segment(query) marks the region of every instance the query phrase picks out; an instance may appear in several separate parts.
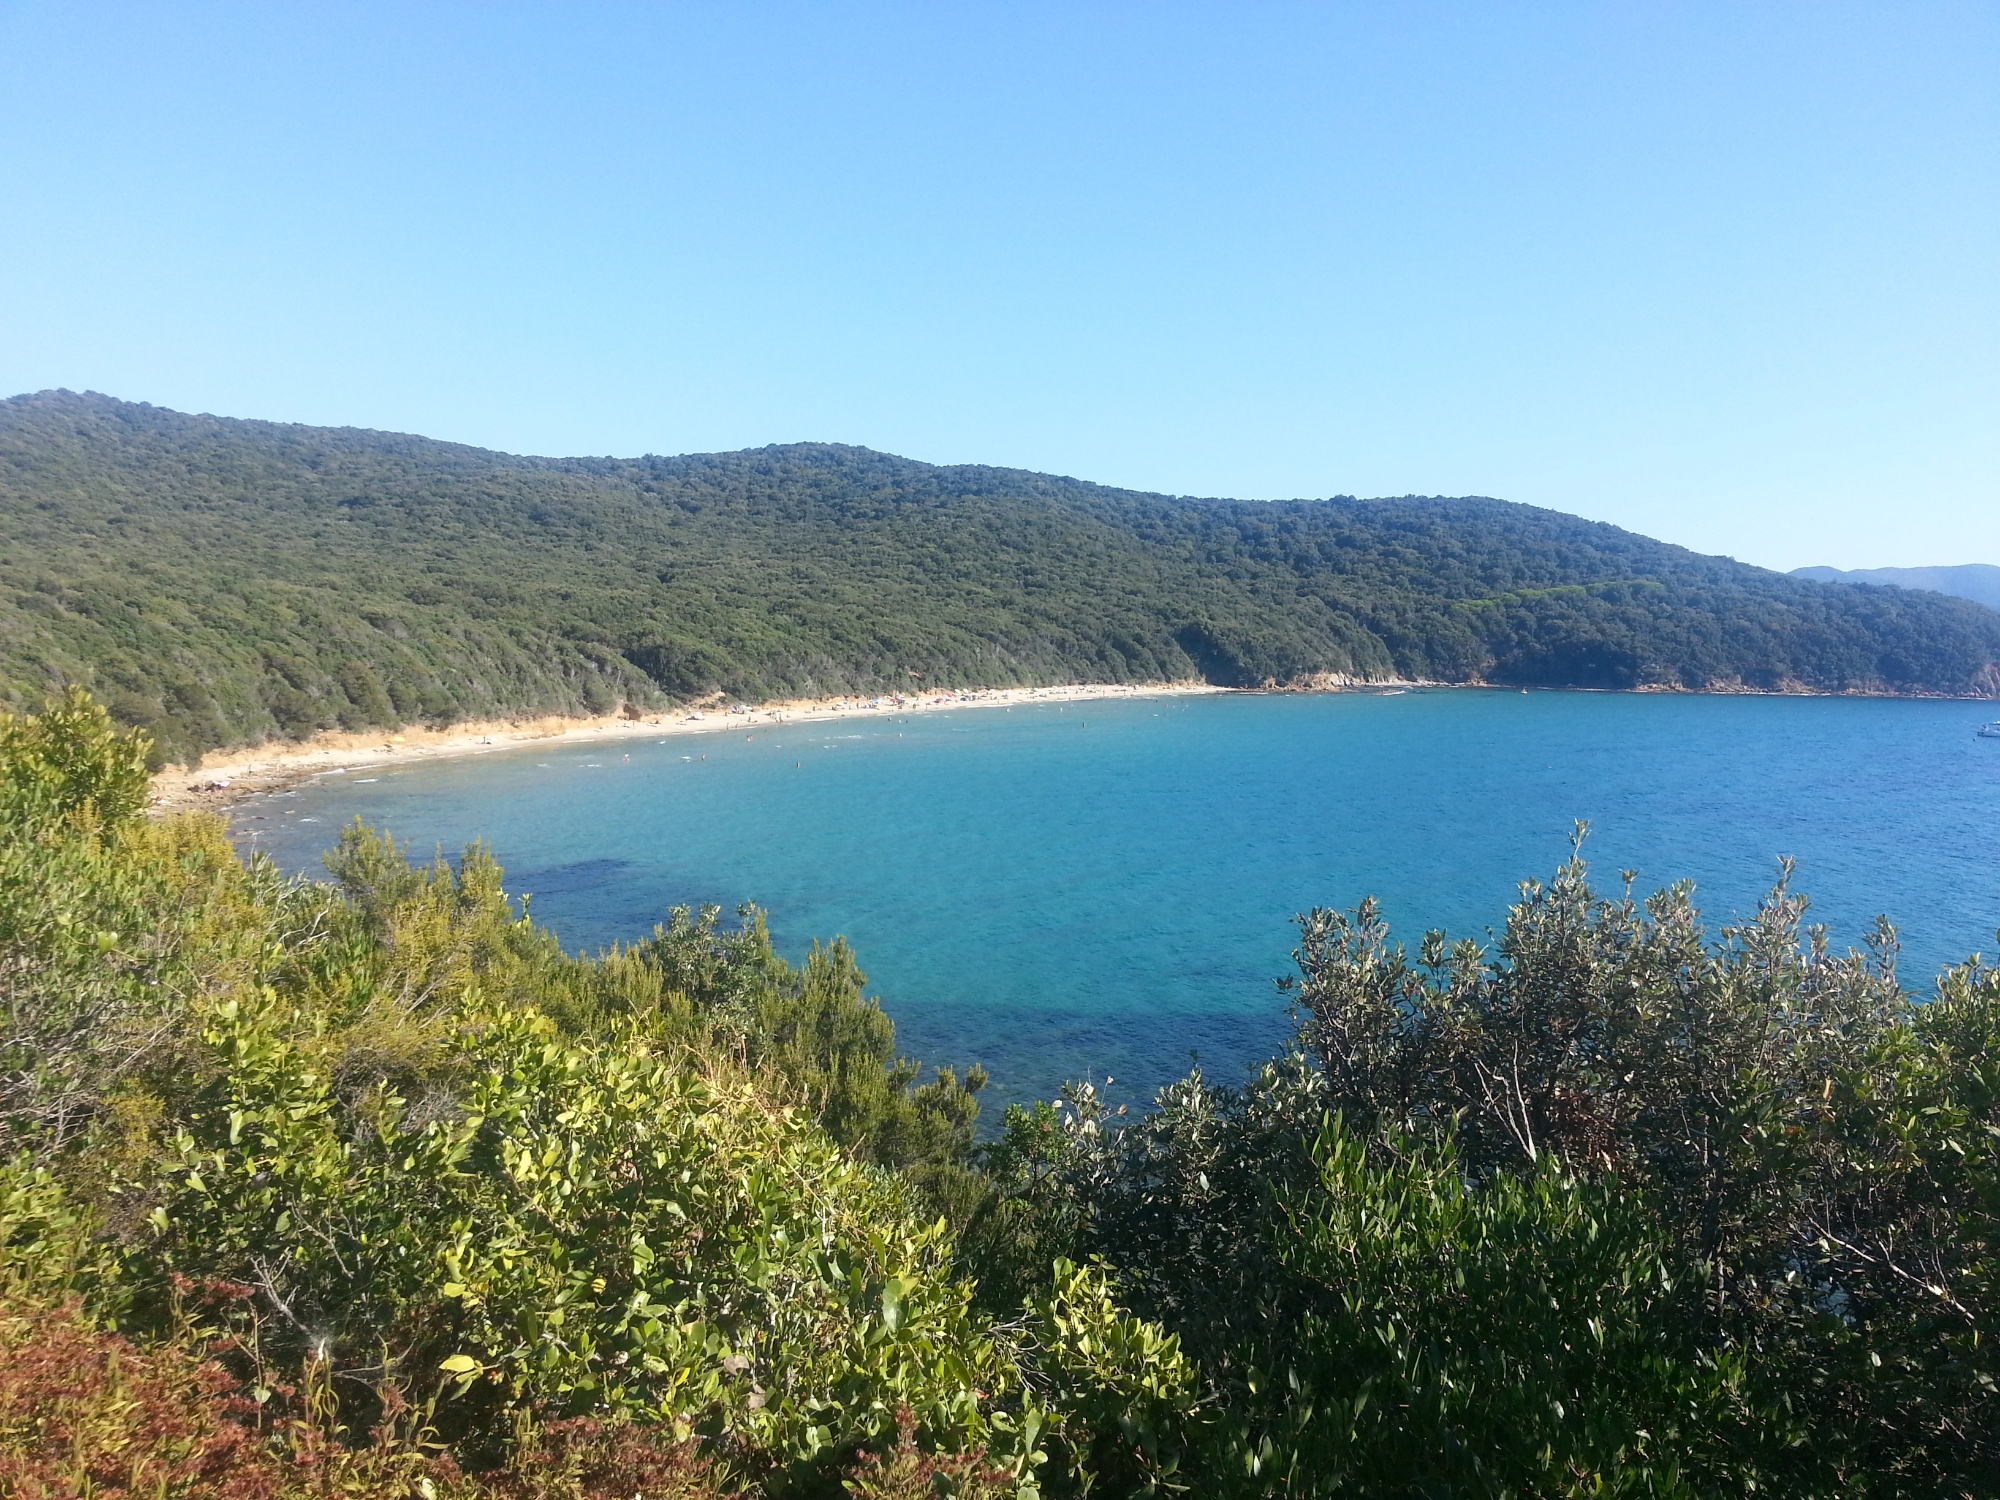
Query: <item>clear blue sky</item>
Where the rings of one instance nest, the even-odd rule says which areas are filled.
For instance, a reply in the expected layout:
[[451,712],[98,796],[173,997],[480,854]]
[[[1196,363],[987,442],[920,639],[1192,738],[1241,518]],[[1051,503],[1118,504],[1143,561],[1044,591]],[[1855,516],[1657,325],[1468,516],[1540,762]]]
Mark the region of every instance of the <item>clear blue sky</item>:
[[1258,496],[1480,492],[1576,512],[1770,566],[2000,562],[2000,5],[1723,3],[989,4],[87,4],[0,2],[0,390],[65,386],[223,414],[416,431],[520,452],[637,454],[837,439],[940,462],[1007,464],[1169,492]]

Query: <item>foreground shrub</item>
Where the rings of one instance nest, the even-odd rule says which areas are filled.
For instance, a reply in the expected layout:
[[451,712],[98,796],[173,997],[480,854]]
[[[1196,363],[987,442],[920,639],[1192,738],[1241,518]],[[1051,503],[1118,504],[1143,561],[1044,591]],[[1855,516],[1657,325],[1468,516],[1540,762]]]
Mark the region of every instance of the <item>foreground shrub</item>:
[[1574,860],[1550,884],[1527,886],[1494,953],[1431,933],[1414,956],[1393,944],[1373,908],[1304,917],[1297,1048],[1238,1089],[1190,1075],[1129,1120],[1107,1111],[1088,1083],[1055,1104],[1014,1110],[984,1158],[998,1192],[964,1244],[987,1295],[1032,1281],[1055,1256],[1101,1260],[1133,1315],[1159,1324],[1198,1367],[1213,1402],[1185,1427],[1181,1475],[1214,1493],[1525,1494],[1605,1493],[1962,1496],[2000,1492],[2000,973],[1975,961],[1945,973],[1925,1004],[1896,985],[1893,932],[1879,926],[1864,954],[1835,954],[1783,884],[1748,923],[1708,940],[1686,889],[1603,901]]
[[1700,1268],[1684,1263],[1644,1203],[1610,1180],[1578,1181],[1546,1158],[1534,1171],[1470,1183],[1452,1141],[1356,1137],[1336,1123],[1314,1145],[1317,1182],[1286,1193],[1271,1227],[1273,1257],[1284,1272],[1284,1317],[1249,1337],[1238,1355],[1258,1373],[1246,1379],[1245,1419],[1256,1457],[1278,1456],[1287,1494],[1694,1495],[1724,1477],[1747,1488],[1760,1475],[1737,1439],[1748,1421],[1774,1415],[1749,1410],[1739,1357],[1714,1355],[1700,1346]]
[[[524,1424],[506,1467],[470,1474],[441,1454],[427,1432],[399,1412],[356,1444],[315,1419],[313,1392],[266,1393],[263,1404],[243,1396],[232,1373],[185,1336],[146,1347],[91,1327],[78,1306],[9,1302],[0,1306],[0,1492],[15,1500],[78,1500],[87,1496],[127,1496],[158,1500],[565,1500],[718,1500],[751,1492],[727,1482],[698,1445],[642,1423],[583,1418]],[[840,1491],[870,1500],[1000,1500],[1018,1493],[1016,1476],[984,1464],[978,1454],[933,1454],[918,1445],[915,1418],[905,1407],[896,1411],[894,1443],[879,1453],[862,1452],[839,1484]]]
[[16,1303],[0,1309],[0,1493],[31,1500],[99,1494],[145,1496],[222,1495],[257,1500],[280,1492],[281,1468],[241,1418],[257,1409],[236,1393],[236,1379],[216,1363],[192,1360],[178,1347],[137,1348],[119,1337],[92,1332],[76,1314]]
[[639,1425],[586,1419],[528,1425],[507,1468],[469,1475],[440,1453],[420,1426],[399,1411],[358,1442],[325,1419],[323,1372],[304,1391],[264,1392],[262,1403],[244,1396],[233,1373],[185,1336],[144,1347],[89,1326],[79,1307],[13,1302],[0,1309],[0,1493],[21,1500],[78,1500],[87,1496],[129,1496],[155,1500],[552,1500],[719,1500],[727,1491],[695,1446]]
[[325,1357],[338,1369],[388,1368],[419,1402],[439,1398],[437,1421],[447,1434],[494,1427],[495,1407],[646,1418],[754,1464],[810,1465],[892,1437],[895,1411],[910,1408],[931,1443],[955,1450],[985,1444],[1023,1464],[1006,1404],[1023,1393],[1010,1361],[973,1320],[941,1226],[920,1222],[894,1179],[845,1158],[808,1118],[774,1108],[725,1070],[657,1049],[633,1022],[578,1043],[537,1014],[488,1004],[472,991],[451,1019],[448,1045],[474,1081],[450,1118],[412,1120],[402,1100],[381,1090],[345,1108],[292,1032],[298,1023],[273,997],[218,1006],[205,1033],[216,1072],[178,1137],[143,1259],[157,1288],[167,1275],[240,1280],[253,1288],[259,1348],[282,1364]]

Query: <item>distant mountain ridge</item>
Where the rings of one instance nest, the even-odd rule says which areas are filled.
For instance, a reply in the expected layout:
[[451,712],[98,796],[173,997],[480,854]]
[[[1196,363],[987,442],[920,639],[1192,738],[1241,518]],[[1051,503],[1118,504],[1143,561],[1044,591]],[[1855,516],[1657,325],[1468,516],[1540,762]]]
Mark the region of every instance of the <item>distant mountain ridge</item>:
[[1825,582],[1861,583],[1930,591],[1973,601],[2000,611],[2000,566],[1985,564],[1962,564],[1931,567],[1843,570],[1822,566],[1805,567],[1791,570],[1790,576]]
[[83,682],[175,756],[269,737],[479,717],[651,707],[724,693],[747,699],[953,686],[1191,679],[1243,686],[1405,679],[1581,687],[1985,694],[2000,690],[2000,615],[1939,594],[1796,579],[1547,510],[1474,496],[1260,502],[1153,495],[1013,469],[931,465],[834,443],[640,459],[520,457],[402,434],[197,416],[93,394],[46,392],[0,401],[0,705],[31,707],[55,684]]

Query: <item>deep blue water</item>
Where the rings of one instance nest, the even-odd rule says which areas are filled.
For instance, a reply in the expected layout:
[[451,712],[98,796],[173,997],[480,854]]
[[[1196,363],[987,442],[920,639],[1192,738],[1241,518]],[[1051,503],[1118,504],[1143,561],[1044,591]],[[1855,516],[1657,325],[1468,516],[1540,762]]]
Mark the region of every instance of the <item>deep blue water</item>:
[[1294,912],[1374,895],[1412,943],[1430,925],[1478,936],[1501,920],[1519,881],[1554,870],[1575,819],[1592,823],[1587,853],[1608,888],[1631,866],[1645,888],[1691,877],[1713,927],[1754,907],[1784,853],[1799,859],[1797,884],[1844,947],[1881,911],[1903,929],[1905,983],[1922,989],[1938,965],[1993,946],[2000,915],[2000,742],[1973,736],[1990,705],[1915,701],[1439,690],[1395,695],[1229,696],[990,708],[586,746],[538,747],[331,777],[243,808],[238,833],[303,871],[356,814],[427,851],[485,838],[508,869],[508,891],[534,893],[533,912],[575,949],[643,936],[673,903],[760,904],[781,947],[796,958],[813,937],[848,936],[912,1056],[988,1065],[1001,1097],[1046,1096],[1068,1077],[1112,1074],[1127,1098],[1180,1074],[1195,1049],[1211,1076],[1232,1078],[1282,1044],[1288,1021],[1272,980],[1288,969]]

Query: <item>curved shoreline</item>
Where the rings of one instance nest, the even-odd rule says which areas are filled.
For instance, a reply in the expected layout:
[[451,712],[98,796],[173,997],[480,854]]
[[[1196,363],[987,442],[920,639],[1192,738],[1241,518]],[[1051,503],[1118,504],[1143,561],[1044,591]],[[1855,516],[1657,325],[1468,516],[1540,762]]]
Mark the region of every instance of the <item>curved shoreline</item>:
[[830,722],[848,718],[1042,702],[1081,702],[1116,699],[1240,693],[1368,693],[1414,689],[1600,692],[1699,696],[1874,697],[1921,700],[1977,701],[1973,695],[1816,691],[1792,685],[1771,689],[1716,685],[1703,689],[1651,684],[1630,688],[1534,688],[1482,682],[1452,683],[1412,679],[1360,680],[1326,674],[1294,684],[1236,688],[1197,682],[1130,684],[1066,684],[1035,688],[966,689],[955,693],[780,700],[756,704],[589,717],[552,715],[464,722],[439,729],[413,727],[363,733],[324,732],[303,743],[212,752],[190,767],[170,766],[155,774],[149,811],[156,816],[196,810],[225,811],[252,796],[281,791],[322,774],[384,764],[481,754],[541,741],[584,742],[634,735],[653,736],[717,732],[750,723]]
[[253,796],[280,791],[322,774],[362,767],[483,754],[541,741],[572,743],[624,737],[711,733],[753,724],[829,722],[852,718],[1034,703],[1218,694],[1239,691],[1200,682],[1136,685],[1074,684],[1037,688],[983,689],[951,694],[870,698],[850,697],[769,702],[738,710],[727,708],[591,717],[550,716],[464,723],[433,730],[416,728],[370,733],[323,733],[306,742],[278,748],[268,745],[207,755],[193,767],[168,767],[154,775],[150,811],[158,816],[194,810],[224,811]]

